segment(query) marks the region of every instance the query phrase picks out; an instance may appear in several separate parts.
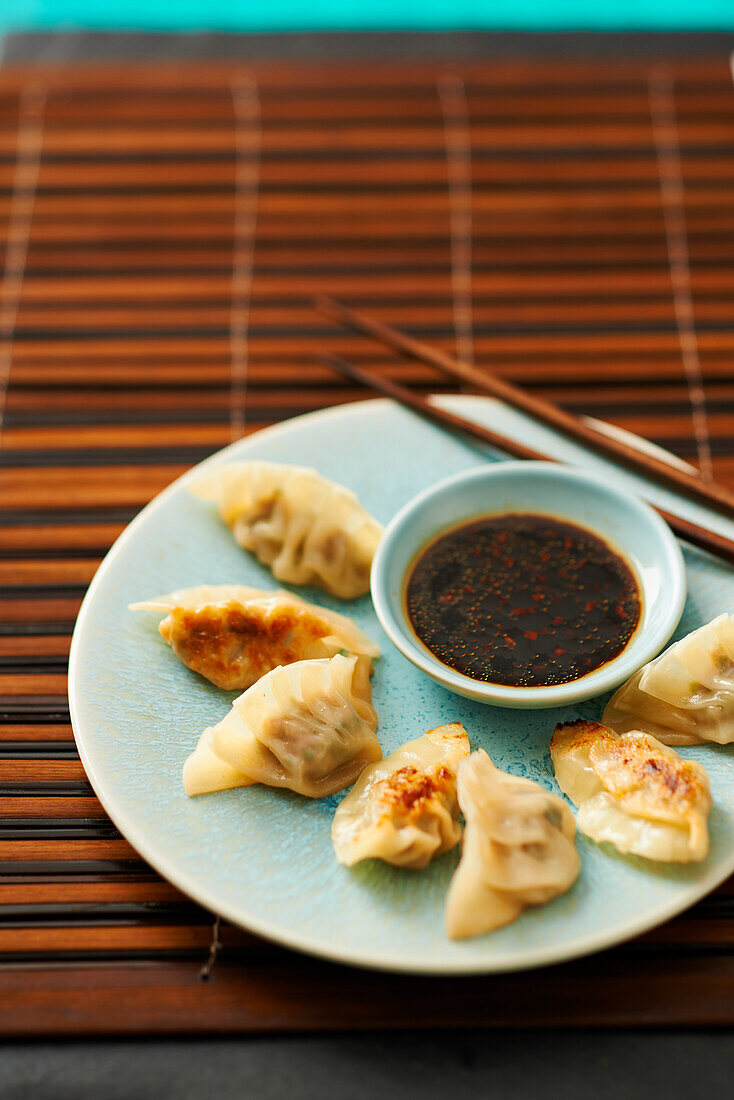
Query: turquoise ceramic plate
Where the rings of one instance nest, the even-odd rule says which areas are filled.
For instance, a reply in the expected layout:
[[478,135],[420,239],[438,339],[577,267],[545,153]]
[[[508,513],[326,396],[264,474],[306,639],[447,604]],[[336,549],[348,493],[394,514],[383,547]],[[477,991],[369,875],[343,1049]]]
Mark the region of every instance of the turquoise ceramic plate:
[[[259,786],[188,800],[181,787],[181,766],[203,730],[226,714],[231,698],[187,670],[169,651],[158,634],[156,616],[126,611],[127,604],[192,584],[232,582],[275,588],[271,575],[237,546],[208,506],[186,493],[187,474],[147,507],[116,543],[92,583],[76,627],[69,675],[72,718],[81,757],[96,793],[115,824],[153,867],[201,904],[254,931],[287,945],[345,962],[401,971],[460,973],[498,971],[556,962],[610,946],[652,927],[689,906],[734,871],[734,748],[688,748],[682,754],[702,761],[709,772],[714,800],[709,858],[701,865],[673,867],[623,857],[578,837],[583,870],[572,891],[546,906],[527,911],[514,925],[472,941],[449,943],[443,930],[443,901],[459,852],[448,853],[421,872],[401,871],[372,860],[349,870],[335,862],[329,828],[339,796],[316,801]],[[385,523],[415,494],[445,476],[494,457],[385,401],[372,401],[299,418],[239,443],[208,460],[206,467],[244,457],[310,465],[355,490],[366,507]],[[305,596],[351,614],[385,648],[374,678],[374,700],[380,717],[379,736],[386,754],[430,727],[457,720],[466,725],[472,745],[486,748],[497,765],[556,790],[547,746],[555,723],[576,716],[599,718],[605,698],[552,710],[518,711],[486,706],[449,693],[410,664],[384,637],[368,597],[345,606],[317,591],[304,591]],[[488,399],[465,396],[445,399],[454,410],[522,439],[529,446],[594,467],[634,491],[636,480]],[[677,637],[734,606],[734,570],[697,551],[685,549],[689,596]],[[691,518],[711,522],[704,508],[678,501],[677,508]],[[673,498],[660,489],[654,497],[672,510]],[[716,526],[734,538],[734,524],[718,519]]]

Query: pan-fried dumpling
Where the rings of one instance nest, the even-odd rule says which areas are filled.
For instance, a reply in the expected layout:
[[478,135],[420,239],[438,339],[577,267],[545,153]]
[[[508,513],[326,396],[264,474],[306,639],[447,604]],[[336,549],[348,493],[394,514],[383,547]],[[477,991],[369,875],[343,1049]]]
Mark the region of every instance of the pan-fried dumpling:
[[228,715],[215,727],[205,730],[197,747],[184,765],[183,778],[186,793],[192,795],[256,783],[287,788],[309,797],[319,797],[339,791],[352,784],[364,767],[382,758],[382,752],[376,735],[377,715],[371,704],[370,662],[367,657],[337,655],[330,659],[304,661],[273,669],[237,699]]
[[728,744],[734,741],[734,615],[723,614],[680,640],[640,670],[616,692],[606,707],[602,720],[605,725],[617,731],[640,730],[648,732],[667,745],[687,745],[708,742]]
[[577,822],[579,829],[597,843],[610,842],[620,851],[663,862],[689,862],[705,859],[709,844],[707,819],[711,804],[708,776],[700,763],[684,759],[647,733],[634,730],[619,734],[595,722],[577,721],[557,726],[551,742],[551,754],[559,786],[578,807]]
[[447,894],[445,913],[447,933],[453,939],[472,937],[494,930],[514,921],[527,906],[543,904],[569,889],[578,876],[580,863],[574,840],[575,826],[572,812],[563,800],[530,780],[511,775],[496,768],[486,753],[480,748],[461,762],[458,771],[458,800],[466,821],[461,858]]
[[376,658],[381,650],[349,618],[305,601],[286,591],[265,591],[238,585],[214,585],[178,590],[168,595],[131,605],[131,609],[169,612],[159,625],[161,635],[185,665],[225,690],[244,690],[273,668],[302,660],[330,657],[342,651]]
[[461,760],[469,754],[470,748],[466,732],[459,722],[429,730],[423,737],[404,745],[385,759],[365,768],[354,787],[337,808],[332,827],[332,837],[338,861],[348,866],[369,858],[378,858],[397,866],[417,869],[425,867],[431,858],[453,848],[461,839],[461,827],[458,822],[459,809],[456,794],[456,772]]
[[223,520],[231,529],[237,541],[271,569],[276,578],[287,583],[316,585],[336,596],[348,599],[368,593],[371,563],[383,531],[382,526],[362,507],[354,493],[307,468],[260,461],[250,461],[223,466],[193,484],[191,491],[197,496],[217,503]]

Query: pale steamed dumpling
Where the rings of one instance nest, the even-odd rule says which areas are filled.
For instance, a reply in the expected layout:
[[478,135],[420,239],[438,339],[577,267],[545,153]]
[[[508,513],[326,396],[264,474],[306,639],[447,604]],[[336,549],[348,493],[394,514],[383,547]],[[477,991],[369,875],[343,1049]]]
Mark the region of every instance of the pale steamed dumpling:
[[684,760],[674,751],[642,731],[629,731],[619,734],[595,722],[578,721],[557,726],[551,742],[551,754],[559,786],[578,807],[577,826],[596,843],[609,842],[620,851],[663,862],[686,862],[704,860],[709,846],[707,819],[711,804],[708,778],[704,768],[695,761]]
[[342,650],[376,659],[381,651],[351,619],[308,602],[286,591],[265,591],[240,585],[204,585],[175,591],[167,595],[130,605],[132,610],[152,610],[168,613],[159,626],[160,633],[176,655],[185,665],[225,690],[244,690],[273,668],[302,660],[331,657]]
[[231,710],[217,726],[204,731],[197,747],[184,765],[183,778],[185,793],[195,795],[255,783],[287,788],[309,797],[320,797],[349,787],[365,766],[383,757],[376,733],[378,717],[371,703],[370,662],[366,657],[336,655],[330,659],[302,661],[270,671],[234,702]]
[[233,724],[239,728],[241,720],[233,708],[217,726],[206,728],[201,735],[195,751],[187,758],[183,768],[183,783],[186,794],[192,797],[198,795],[252,785],[255,781],[217,755],[215,748],[215,740],[218,734],[221,735],[225,724]]
[[687,745],[709,742],[728,744],[734,741],[734,615],[723,614],[680,640],[640,670],[614,694],[604,712],[602,723],[617,731],[640,730],[648,732],[667,745]]
[[513,776],[496,768],[484,750],[477,750],[460,763],[458,771],[458,800],[466,821],[460,862],[451,882],[446,901],[445,916],[448,935],[454,939],[471,937],[495,930],[515,920],[526,907],[543,904],[569,889],[578,876],[580,863],[574,840],[575,826],[572,812],[564,801],[528,779]]
[[348,866],[369,858],[378,858],[397,866],[416,869],[423,868],[434,857],[454,847],[461,839],[461,827],[458,822],[459,809],[456,794],[456,774],[460,761],[469,754],[470,748],[466,732],[460,722],[432,729],[420,738],[404,745],[386,758],[364,769],[353,789],[338,806],[332,825],[332,837],[336,855],[340,862]]
[[276,578],[287,583],[316,585],[339,597],[354,598],[369,591],[370,567],[384,528],[362,507],[354,493],[322,476],[312,469],[261,461],[249,461],[222,466],[195,482],[191,488],[194,495],[217,502],[223,520],[231,529],[237,541],[271,569]]

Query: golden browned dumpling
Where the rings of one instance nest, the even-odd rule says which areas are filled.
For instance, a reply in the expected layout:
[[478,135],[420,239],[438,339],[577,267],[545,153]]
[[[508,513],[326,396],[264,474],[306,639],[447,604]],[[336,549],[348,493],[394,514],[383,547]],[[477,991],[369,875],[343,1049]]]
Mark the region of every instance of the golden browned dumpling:
[[287,591],[265,591],[237,585],[215,585],[185,589],[131,606],[133,610],[153,610],[168,613],[159,626],[160,633],[176,655],[187,666],[224,690],[245,690],[273,668],[302,660],[330,657],[341,651],[377,658],[381,650],[349,618],[305,601]]
[[338,807],[332,825],[332,837],[336,854],[340,862],[348,866],[369,858],[378,858],[397,866],[419,869],[425,867],[432,858],[454,847],[461,839],[461,827],[458,822],[459,809],[456,794],[456,772],[460,762],[470,751],[467,733],[459,722],[428,731],[424,736],[404,745],[385,759],[365,768],[354,787]]
[[551,754],[558,784],[578,808],[577,819],[578,828],[596,842],[610,842],[620,851],[664,862],[687,862],[705,859],[709,846],[707,819],[711,806],[709,783],[705,769],[697,762],[684,759],[647,733],[632,731],[619,734],[596,722],[577,721],[557,726],[551,742]]

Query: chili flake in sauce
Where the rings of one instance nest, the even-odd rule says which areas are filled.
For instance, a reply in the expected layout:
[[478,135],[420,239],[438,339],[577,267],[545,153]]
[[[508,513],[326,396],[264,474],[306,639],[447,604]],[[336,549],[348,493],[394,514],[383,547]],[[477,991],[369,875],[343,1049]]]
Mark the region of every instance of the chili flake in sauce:
[[626,562],[590,531],[551,517],[519,513],[487,517],[464,524],[438,537],[419,555],[406,584],[407,613],[418,638],[440,661],[473,679],[521,687],[557,685],[580,678],[616,657],[627,645],[639,622],[641,605],[638,583]]

